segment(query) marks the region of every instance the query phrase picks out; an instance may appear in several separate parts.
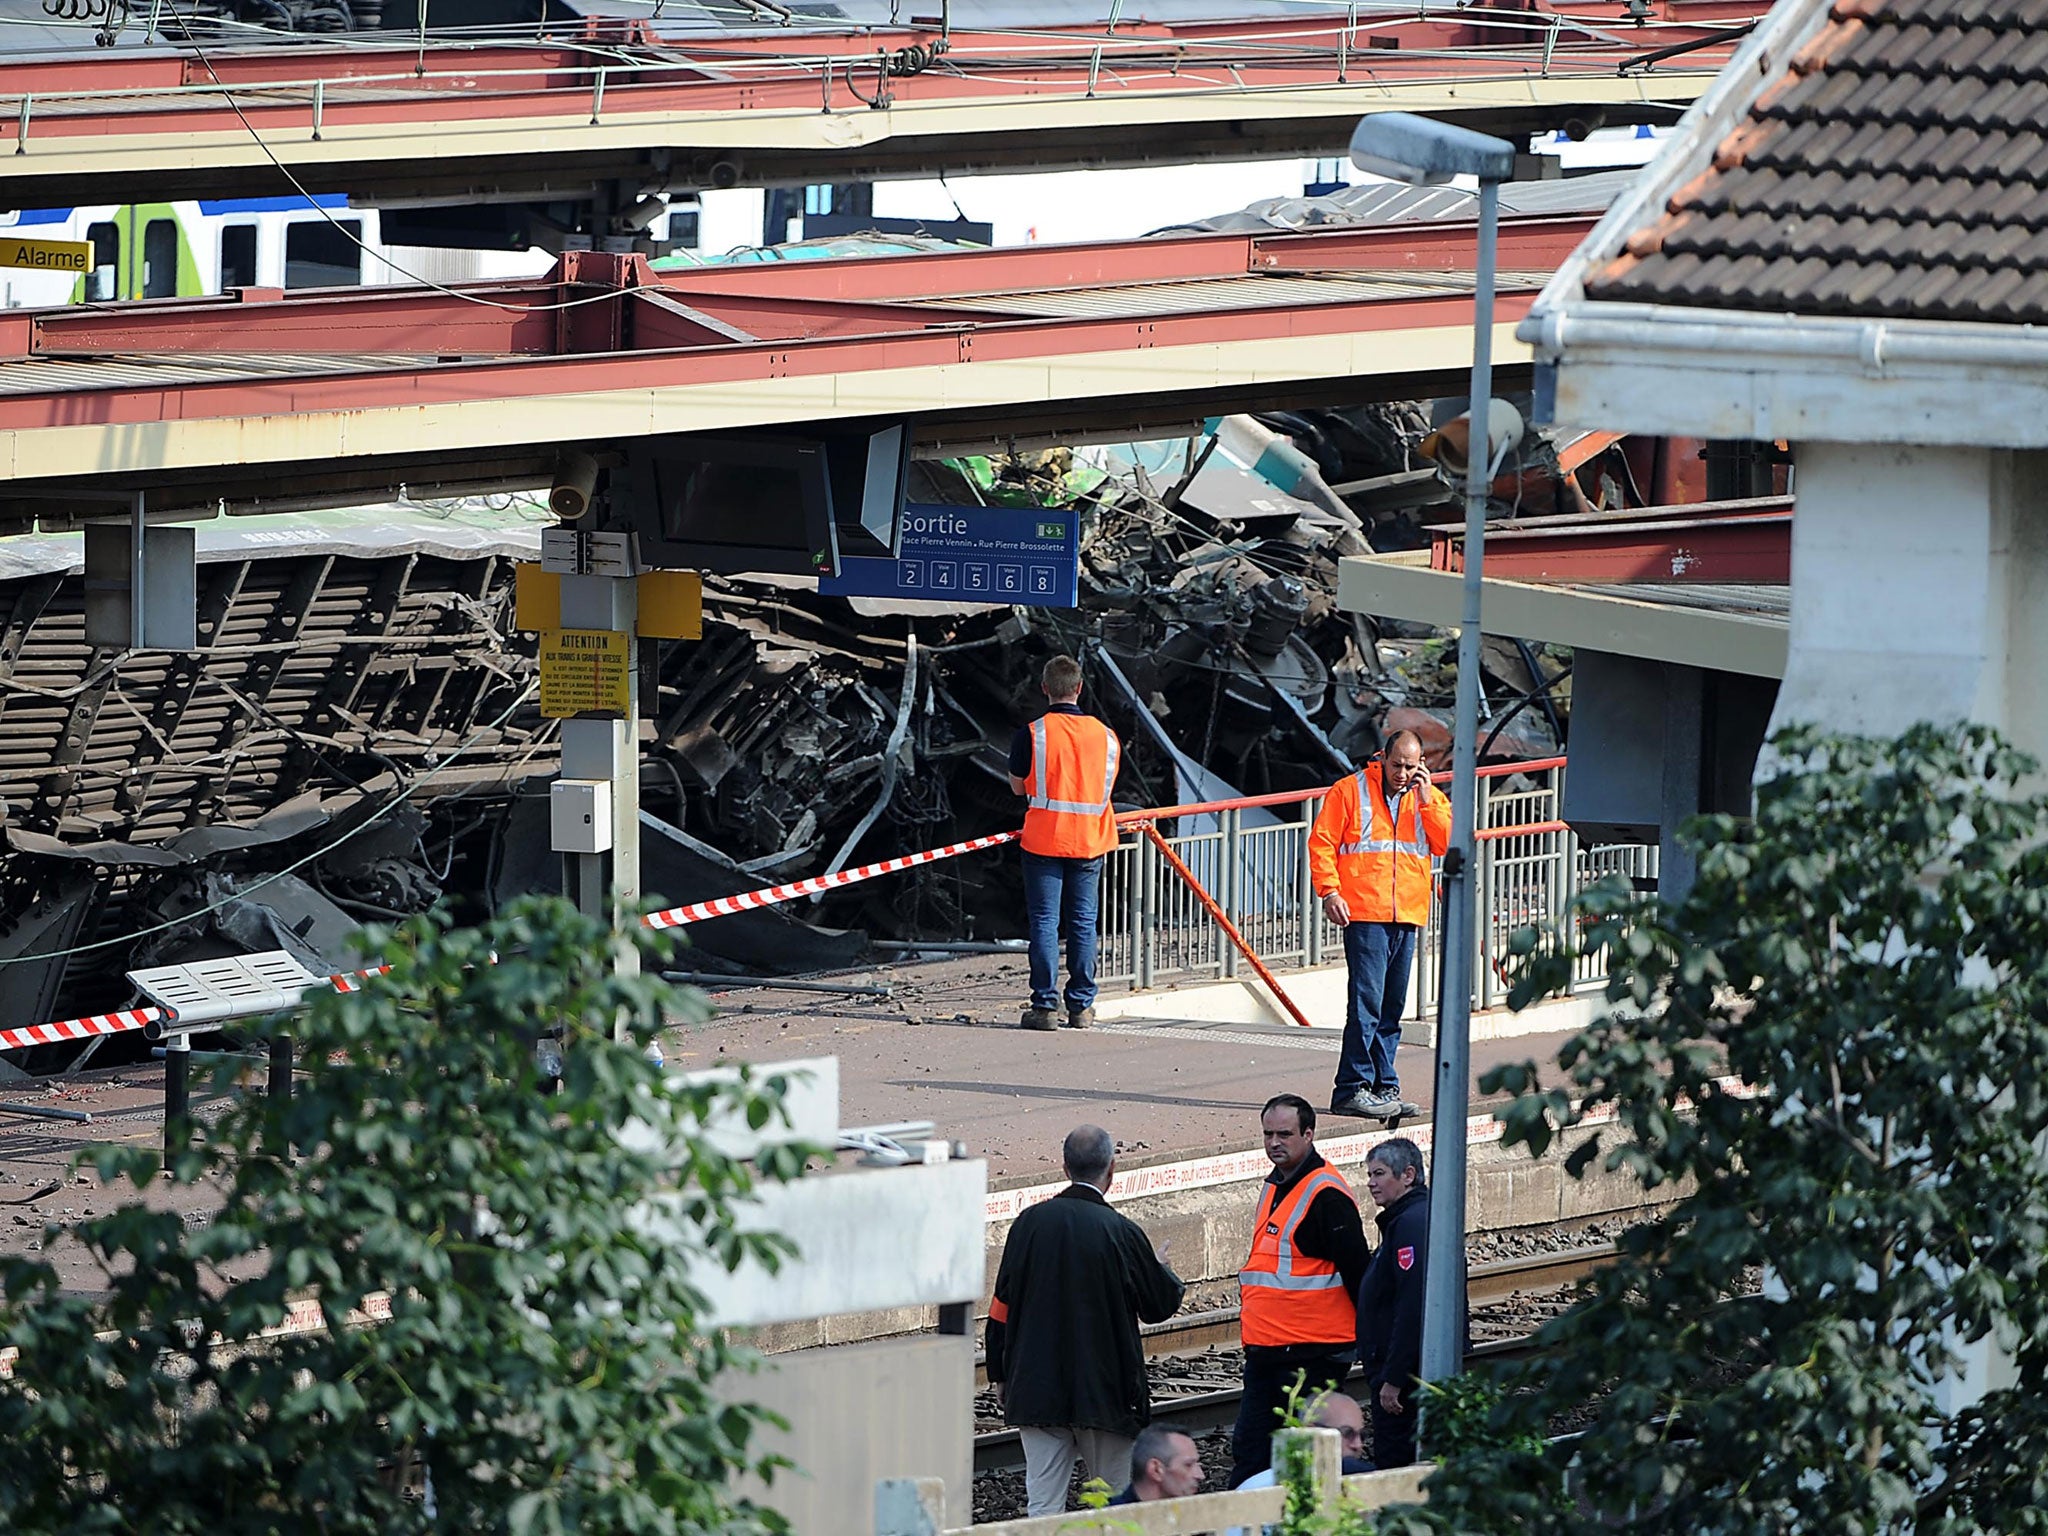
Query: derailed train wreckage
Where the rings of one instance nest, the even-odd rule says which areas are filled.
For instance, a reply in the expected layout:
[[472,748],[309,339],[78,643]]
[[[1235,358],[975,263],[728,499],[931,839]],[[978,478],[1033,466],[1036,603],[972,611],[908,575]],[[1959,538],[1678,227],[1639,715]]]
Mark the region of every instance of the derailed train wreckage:
[[[1324,784],[1403,724],[1447,748],[1450,646],[1430,632],[1343,615],[1333,601],[1338,556],[1417,543],[1454,494],[1420,451],[1432,429],[1428,407],[1378,405],[1280,418],[1230,418],[1190,441],[916,464],[914,500],[1071,506],[1082,520],[1081,604],[1077,611],[823,598],[802,581],[707,578],[702,640],[646,643],[642,775],[644,885],[668,901],[694,901],[1015,826],[1004,758],[1013,729],[1037,711],[1036,668],[1056,648],[1084,656],[1094,701],[1128,744],[1118,798],[1129,806]],[[513,630],[513,566],[538,550],[539,509],[412,506],[201,525],[197,652],[115,651],[88,646],[76,538],[15,539],[0,556],[0,844],[0,1015],[19,1024],[122,1006],[129,968],[283,947],[314,971],[345,966],[353,931],[449,900],[472,913],[561,880],[544,831],[556,732],[536,709],[532,639]],[[787,969],[853,960],[875,934],[909,938],[1014,933],[1021,902],[1010,861],[982,858],[693,928],[697,963]],[[1526,646],[1489,642],[1487,689],[1501,713],[1498,755],[1543,755],[1562,742],[1569,672]],[[1532,434],[1513,489],[1573,509],[1600,491],[1598,459],[1562,472],[1551,446]]]

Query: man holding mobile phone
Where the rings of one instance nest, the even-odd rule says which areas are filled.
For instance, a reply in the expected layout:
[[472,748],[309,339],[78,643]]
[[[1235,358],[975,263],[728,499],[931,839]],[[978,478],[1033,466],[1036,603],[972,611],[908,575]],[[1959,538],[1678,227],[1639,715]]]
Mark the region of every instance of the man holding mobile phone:
[[1395,1060],[1417,937],[1429,914],[1432,890],[1432,861],[1448,848],[1451,828],[1450,800],[1431,783],[1418,736],[1403,729],[1390,737],[1379,755],[1359,772],[1336,783],[1325,797],[1309,839],[1311,880],[1328,919],[1343,930],[1348,982],[1345,1031],[1330,1107],[1331,1113],[1384,1118],[1421,1113],[1418,1107],[1401,1098]]

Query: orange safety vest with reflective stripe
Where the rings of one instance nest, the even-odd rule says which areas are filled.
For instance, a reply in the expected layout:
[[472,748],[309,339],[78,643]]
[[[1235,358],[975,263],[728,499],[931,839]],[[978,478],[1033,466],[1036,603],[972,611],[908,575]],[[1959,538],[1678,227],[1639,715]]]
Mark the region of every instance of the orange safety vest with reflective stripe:
[[1302,1255],[1294,1246],[1294,1233],[1314,1200],[1323,1190],[1335,1188],[1355,1204],[1357,1199],[1344,1178],[1328,1165],[1302,1179],[1275,1205],[1275,1185],[1263,1185],[1249,1254],[1240,1275],[1241,1298],[1240,1321],[1242,1343],[1247,1345],[1338,1344],[1350,1346],[1356,1335],[1355,1304],[1334,1261]]
[[1317,897],[1340,893],[1349,909],[1351,921],[1422,925],[1427,919],[1431,900],[1432,857],[1441,855],[1449,843],[1451,812],[1449,799],[1426,780],[1403,796],[1397,810],[1389,810],[1382,789],[1382,765],[1377,762],[1334,786],[1326,796],[1311,833],[1309,847],[1311,881]]
[[1028,852],[1048,857],[1093,858],[1110,852],[1118,840],[1110,798],[1121,756],[1119,739],[1103,722],[1088,716],[1049,712],[1029,725],[1032,757],[1021,845]]

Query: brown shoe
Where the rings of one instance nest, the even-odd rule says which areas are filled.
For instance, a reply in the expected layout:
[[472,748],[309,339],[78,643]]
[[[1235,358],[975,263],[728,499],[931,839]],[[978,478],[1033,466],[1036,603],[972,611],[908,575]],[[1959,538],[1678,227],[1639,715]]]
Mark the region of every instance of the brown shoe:
[[1051,1009],[1027,1008],[1023,1012],[1020,1021],[1020,1028],[1043,1031],[1054,1031],[1058,1026],[1058,1015]]
[[1067,1019],[1067,1027],[1074,1029],[1090,1029],[1095,1022],[1095,1010],[1090,1007],[1069,1012]]

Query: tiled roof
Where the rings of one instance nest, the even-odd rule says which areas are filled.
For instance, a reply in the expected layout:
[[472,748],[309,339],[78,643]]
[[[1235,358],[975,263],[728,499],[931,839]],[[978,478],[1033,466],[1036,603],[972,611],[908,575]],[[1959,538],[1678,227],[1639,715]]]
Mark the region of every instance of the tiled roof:
[[1825,25],[1717,149],[1710,167],[1672,197],[1663,215],[1630,237],[1619,256],[1588,277],[1589,298],[1816,315],[2017,323],[2048,323],[2048,0],[1839,0]]

